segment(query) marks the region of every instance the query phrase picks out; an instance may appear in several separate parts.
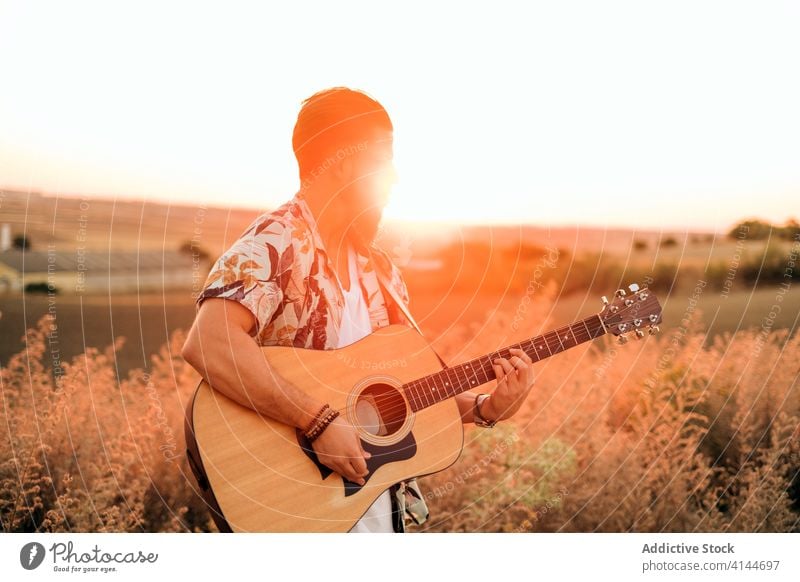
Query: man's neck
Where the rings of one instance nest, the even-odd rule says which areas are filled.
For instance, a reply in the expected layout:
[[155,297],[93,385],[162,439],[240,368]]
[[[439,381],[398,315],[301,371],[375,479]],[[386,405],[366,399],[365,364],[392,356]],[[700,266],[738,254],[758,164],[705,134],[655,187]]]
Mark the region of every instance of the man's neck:
[[348,247],[352,244],[348,236],[348,223],[351,218],[340,212],[335,206],[335,201],[331,201],[328,195],[308,189],[300,192],[315,220],[318,233],[325,247],[326,253],[334,260],[340,257],[346,260]]

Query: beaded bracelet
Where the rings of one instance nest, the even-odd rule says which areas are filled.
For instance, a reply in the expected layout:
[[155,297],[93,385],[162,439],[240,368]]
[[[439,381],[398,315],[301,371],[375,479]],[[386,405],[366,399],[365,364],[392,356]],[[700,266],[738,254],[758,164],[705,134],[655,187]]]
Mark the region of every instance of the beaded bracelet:
[[310,443],[318,438],[332,421],[340,415],[339,411],[331,409],[306,435]]
[[304,433],[308,433],[319,421],[322,416],[329,407],[329,404],[324,404],[304,430]]
[[318,438],[327,427],[339,414],[339,412],[331,409],[325,415],[311,430],[306,433],[306,437],[312,442]]

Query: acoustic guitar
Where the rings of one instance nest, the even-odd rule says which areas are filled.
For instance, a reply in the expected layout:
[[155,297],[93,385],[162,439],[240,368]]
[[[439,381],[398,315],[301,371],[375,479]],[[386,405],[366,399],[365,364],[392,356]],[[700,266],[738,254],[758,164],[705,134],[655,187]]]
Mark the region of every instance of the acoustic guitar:
[[658,330],[662,308],[652,291],[635,285],[617,291],[610,302],[603,296],[603,308],[598,314],[452,367],[445,367],[424,338],[414,328],[392,323],[344,348],[323,350],[276,346],[261,348],[269,368],[333,408],[356,427],[365,450],[373,454],[367,461],[369,471],[363,486],[347,480],[320,463],[301,429],[283,424],[235,402],[201,380],[187,409],[186,430],[188,459],[220,531],[241,532],[347,532],[385,489],[400,481],[444,470],[459,458],[463,444],[463,425],[454,396],[494,380],[493,358],[510,357],[509,348],[521,348],[536,362],[609,333],[624,342],[630,333],[640,337]]

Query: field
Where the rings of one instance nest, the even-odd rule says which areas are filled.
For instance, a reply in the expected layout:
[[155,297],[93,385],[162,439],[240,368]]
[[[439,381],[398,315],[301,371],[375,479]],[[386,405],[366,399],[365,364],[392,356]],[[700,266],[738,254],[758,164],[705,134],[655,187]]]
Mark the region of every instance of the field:
[[[70,359],[85,352],[87,347],[104,348],[123,338],[123,342],[115,354],[114,365],[122,376],[134,369],[147,366],[151,355],[157,352],[175,330],[188,330],[196,312],[189,293],[173,293],[168,295],[58,296],[56,300],[58,332],[49,344],[59,350],[61,359]],[[463,326],[487,327],[497,313],[518,312],[523,297],[517,294],[489,297],[454,293],[444,298],[411,287],[412,312],[426,335],[436,348],[451,343],[453,330]],[[718,334],[762,326],[775,302],[775,289],[766,288],[750,292],[737,291],[722,299],[720,294],[710,291],[699,298],[696,307],[709,342]],[[0,326],[3,331],[0,341],[0,363],[6,365],[10,357],[24,348],[23,340],[26,327],[30,327],[49,311],[48,296],[31,294],[24,297],[0,296]],[[558,327],[600,311],[599,297],[583,294],[573,294],[559,299],[544,316],[550,327]],[[782,302],[782,309],[773,320],[772,327],[797,330],[800,311],[800,293],[792,290]],[[661,326],[667,330],[683,318],[687,307],[688,295],[675,294],[663,300],[665,325]],[[531,336],[548,330],[542,323],[523,318],[518,325]]]
[[[609,337],[537,364],[535,389],[520,414],[490,431],[467,426],[464,453],[448,470],[419,480],[432,514],[418,531],[800,531],[800,294],[794,270],[783,285],[778,284],[793,248],[789,243],[738,242],[705,233],[674,233],[516,227],[467,227],[448,232],[421,229],[410,236],[396,225],[382,234],[382,243],[404,270],[414,313],[427,337],[447,362],[456,363],[598,312],[599,297],[631,282],[650,283],[665,309],[661,335],[619,346]],[[215,531],[183,456],[183,409],[199,377],[178,355],[195,312],[190,290],[138,295],[135,289],[126,294],[0,294],[0,383],[3,399],[0,445],[0,531]],[[90,246],[94,249],[177,248],[191,239],[215,257],[255,215],[251,212],[203,208],[160,208],[156,205],[90,202]],[[62,249],[74,248],[80,200],[58,202],[41,198],[36,219],[27,221],[31,205],[5,206],[0,220],[24,224],[35,245],[51,240]],[[194,231],[196,217],[202,216],[200,234]]]
[[[537,386],[522,413],[492,432],[468,428],[465,452],[453,468],[420,480],[433,517],[417,529],[428,531],[798,531],[800,387],[800,341],[797,334],[798,292],[792,288],[771,328],[762,325],[774,301],[775,290],[765,289],[751,294],[738,292],[721,301],[710,292],[687,312],[687,296],[675,293],[666,300],[664,335],[621,347],[606,339],[537,365]],[[198,376],[178,357],[184,329],[192,320],[193,308],[185,294],[168,297],[114,297],[111,303],[105,297],[59,298],[57,345],[48,317],[28,332],[24,346],[2,368],[3,416],[0,519],[4,531],[214,531],[182,455],[181,414]],[[436,348],[448,361],[456,362],[494,349],[595,310],[595,299],[575,295],[556,301],[552,285],[520,319],[519,296],[491,301],[452,296],[444,310],[438,297],[417,295],[415,311]],[[46,298],[26,298],[28,327],[47,309]],[[122,336],[127,341],[105,351],[96,348]],[[3,313],[4,328],[21,314]],[[56,379],[51,371],[56,363],[62,372]],[[687,327],[680,321],[687,314],[693,322]],[[714,336],[705,335],[709,324],[716,329]]]

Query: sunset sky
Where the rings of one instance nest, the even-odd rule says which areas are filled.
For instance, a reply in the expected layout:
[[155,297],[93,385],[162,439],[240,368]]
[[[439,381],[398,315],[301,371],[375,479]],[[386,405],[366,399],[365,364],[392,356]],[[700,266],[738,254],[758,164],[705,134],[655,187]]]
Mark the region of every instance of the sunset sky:
[[387,216],[471,222],[514,222],[662,228],[725,229],[745,215],[781,222],[800,213],[800,2],[552,2],[517,8],[497,1],[471,4],[393,3],[378,9],[375,3],[106,2],[0,2],[0,186],[72,195],[84,193],[221,205],[272,207],[290,197],[299,187],[290,136],[301,100],[325,86],[344,85],[365,90],[387,108],[395,126],[395,160],[400,177]]

